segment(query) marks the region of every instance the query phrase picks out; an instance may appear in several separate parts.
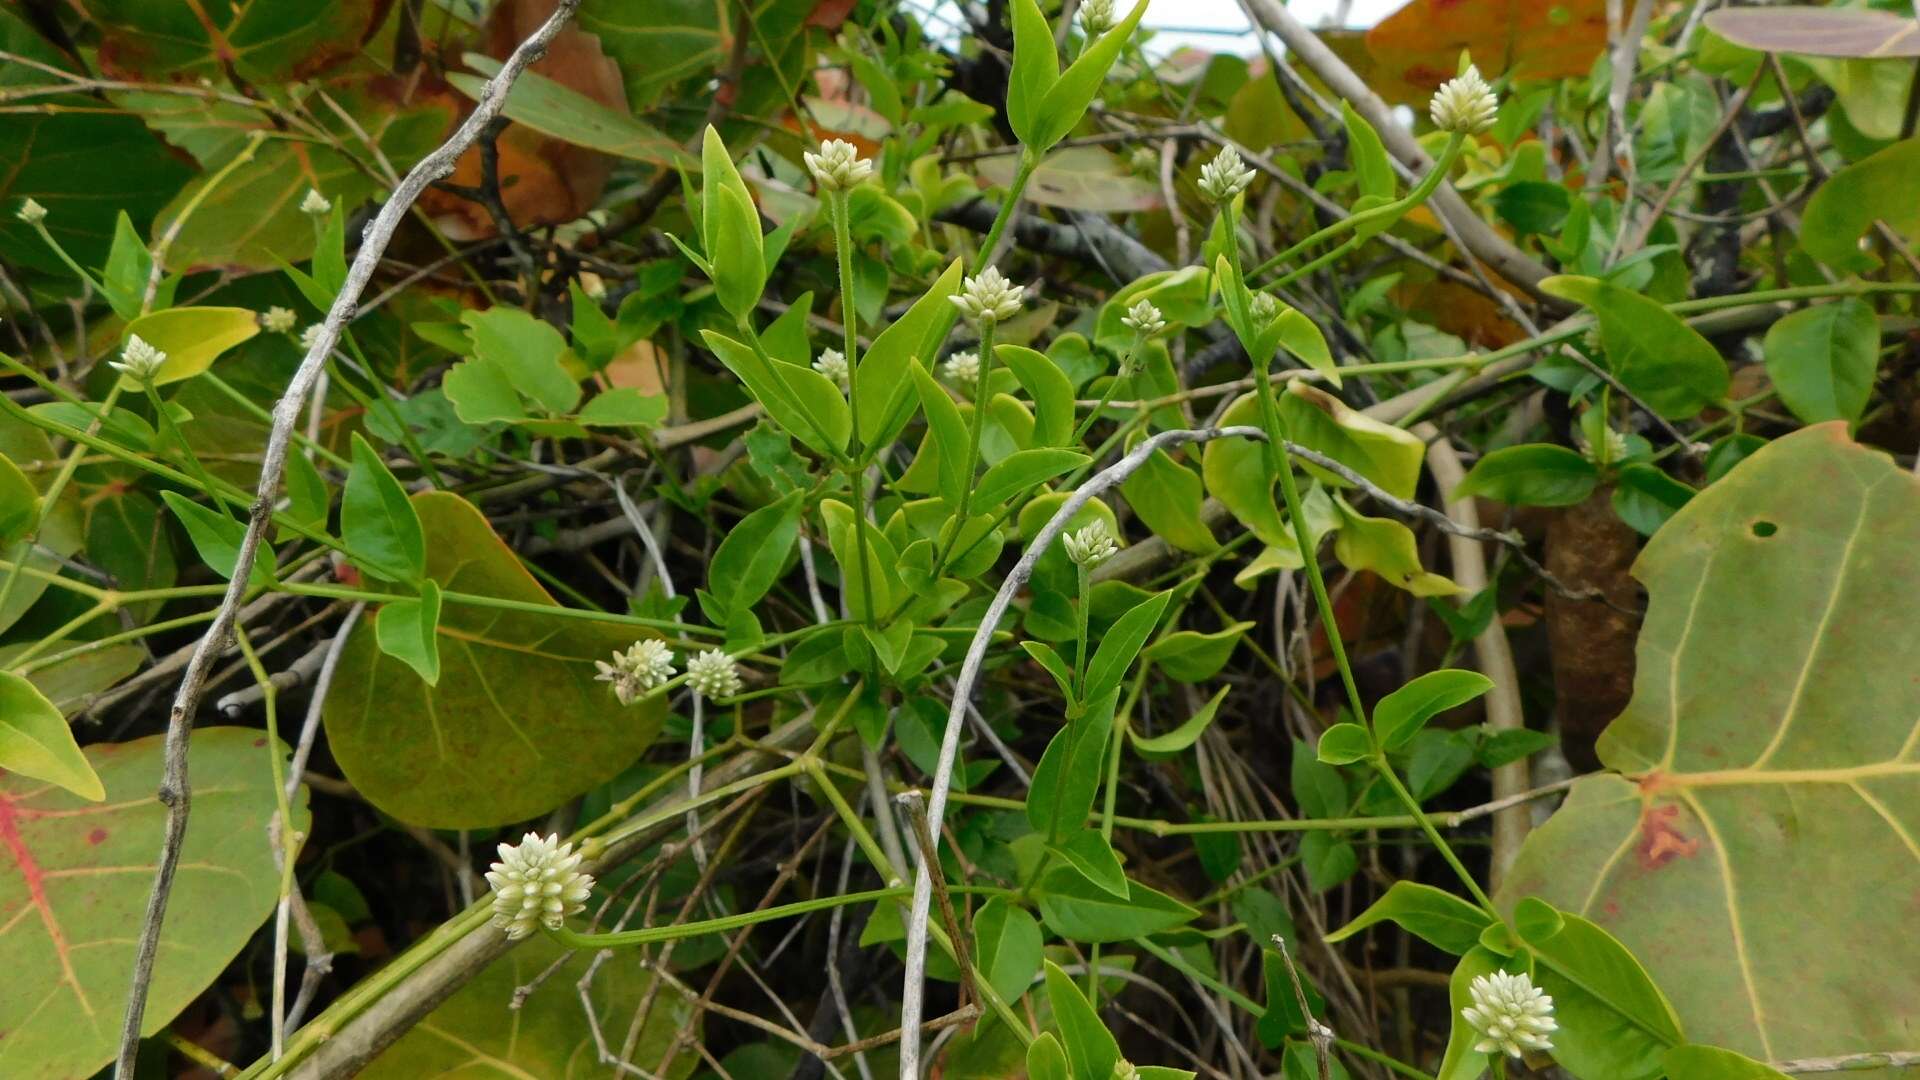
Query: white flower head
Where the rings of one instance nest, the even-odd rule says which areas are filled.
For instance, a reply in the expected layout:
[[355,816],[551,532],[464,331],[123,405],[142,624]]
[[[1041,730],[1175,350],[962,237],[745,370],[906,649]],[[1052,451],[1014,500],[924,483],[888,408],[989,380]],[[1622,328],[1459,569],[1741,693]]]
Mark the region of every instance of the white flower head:
[[858,148],[844,139],[822,140],[818,153],[808,152],[802,153],[805,164],[822,190],[830,192],[849,189],[868,179],[872,171],[872,161],[858,157]]
[[1098,35],[1104,33],[1115,25],[1113,0],[1083,0],[1079,10],[1083,27],[1089,35]]
[[1271,294],[1263,291],[1254,293],[1251,300],[1249,310],[1257,325],[1264,326],[1272,322],[1280,314],[1278,299]]
[[955,352],[941,366],[941,374],[948,382],[965,387],[972,388],[977,382],[980,370],[980,361],[976,352]]
[[710,649],[693,656],[687,663],[687,682],[694,692],[710,699],[731,697],[740,693],[743,687],[735,661],[722,650]]
[[838,350],[829,348],[823,350],[813,362],[812,367],[844,390],[848,387],[850,372],[848,361],[844,354]]
[[1143,336],[1150,337],[1165,329],[1166,323],[1160,310],[1148,300],[1142,299],[1131,306],[1127,314],[1120,319],[1123,325],[1134,330]]
[[1483,1036],[1473,1047],[1477,1053],[1503,1052],[1515,1058],[1521,1057],[1524,1051],[1550,1051],[1552,1047],[1548,1035],[1558,1028],[1553,1016],[1553,999],[1533,985],[1528,974],[1497,971],[1489,975],[1475,976],[1469,987],[1472,1004],[1462,1010],[1462,1018]]
[[136,383],[145,384],[151,383],[167,360],[167,354],[136,335],[131,335],[122,349],[120,361],[110,361],[108,365]]
[[1474,66],[1469,65],[1463,73],[1442,85],[1434,94],[1430,103],[1430,114],[1437,127],[1444,131],[1462,134],[1474,134],[1485,130],[1493,124],[1498,108],[1498,100],[1493,91]]
[[556,835],[544,837],[529,831],[518,845],[503,843],[498,846],[499,859],[485,875],[493,891],[492,925],[505,931],[509,939],[518,940],[532,933],[537,923],[556,930],[562,927],[566,916],[583,910],[594,883],[593,877],[576,869],[583,857]]
[[308,325],[302,332],[300,338],[300,345],[303,350],[311,351],[319,340],[324,326],[319,323]]
[[1136,172],[1150,175],[1157,173],[1160,161],[1160,153],[1148,146],[1136,146],[1129,156],[1130,167]]
[[1244,163],[1234,146],[1224,147],[1213,159],[1202,166],[1199,186],[1203,193],[1215,202],[1226,203],[1245,190],[1254,178],[1254,172]]
[[299,209],[304,213],[315,216],[321,216],[330,212],[332,208],[331,202],[316,189],[310,188],[301,202]]
[[1075,532],[1067,533],[1062,536],[1062,543],[1070,560],[1076,564],[1091,570],[1118,552],[1118,546],[1103,519],[1097,519]]
[[1011,283],[996,267],[989,266],[978,276],[965,279],[961,293],[949,298],[969,320],[979,324],[988,324],[1010,319],[1019,313],[1025,293],[1025,287]]
[[44,206],[32,198],[26,198],[16,212],[16,217],[22,222],[31,226],[40,224],[46,219],[48,212]]
[[637,641],[626,650],[615,650],[612,663],[596,660],[597,680],[612,683],[617,698],[622,705],[630,705],[646,693],[668,681],[675,673],[673,652],[659,639],[648,638]]
[[271,306],[267,311],[259,316],[259,321],[262,328],[271,333],[289,333],[296,324],[297,317],[291,309],[280,306]]

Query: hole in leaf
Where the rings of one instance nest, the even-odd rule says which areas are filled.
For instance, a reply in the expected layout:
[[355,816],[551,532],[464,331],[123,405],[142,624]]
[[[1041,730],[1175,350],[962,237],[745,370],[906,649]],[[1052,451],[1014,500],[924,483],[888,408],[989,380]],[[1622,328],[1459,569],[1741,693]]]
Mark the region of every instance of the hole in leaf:
[[1752,523],[1751,530],[1753,535],[1760,538],[1768,538],[1774,536],[1778,531],[1778,526],[1770,521],[1762,520]]

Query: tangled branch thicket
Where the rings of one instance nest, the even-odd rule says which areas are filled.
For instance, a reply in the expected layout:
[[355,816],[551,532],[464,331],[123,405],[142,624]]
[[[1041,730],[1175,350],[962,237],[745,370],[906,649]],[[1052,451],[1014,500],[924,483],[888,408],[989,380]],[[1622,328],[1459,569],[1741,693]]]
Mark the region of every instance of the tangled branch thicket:
[[0,24],[0,968],[0,1077],[573,1077],[1122,1080],[1369,1077],[1732,1080],[1837,1072],[1893,1077],[1919,1064],[1920,941],[1909,932],[1920,805],[1916,345],[1920,28],[1910,3],[1718,5],[1701,0],[1413,1],[1363,31],[1310,23],[1278,0],[1244,0],[1245,34],[1178,48],[1147,1],[653,5],[614,0],[291,0],[266,6],[22,0]]

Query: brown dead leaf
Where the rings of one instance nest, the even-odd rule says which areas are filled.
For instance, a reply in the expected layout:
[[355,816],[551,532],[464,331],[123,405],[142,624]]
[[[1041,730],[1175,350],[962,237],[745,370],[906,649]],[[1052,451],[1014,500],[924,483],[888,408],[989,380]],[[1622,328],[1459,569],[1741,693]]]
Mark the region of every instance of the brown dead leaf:
[[1367,33],[1366,47],[1379,65],[1376,81],[1395,79],[1429,93],[1456,73],[1459,53],[1466,49],[1482,73],[1489,78],[1511,71],[1518,80],[1574,78],[1585,75],[1607,42],[1606,0],[1413,0]]
[[[509,124],[497,140],[502,203],[516,225],[560,224],[582,217],[599,199],[611,174],[613,159],[604,154],[548,137],[522,125]],[[598,36],[569,24],[554,38],[544,57],[528,69],[624,114],[629,108],[621,71],[603,51]],[[492,11],[482,33],[479,51],[502,61],[553,12],[557,0],[502,0]],[[492,237],[497,229],[483,206],[432,188],[419,201],[447,236],[462,242]],[[449,182],[458,185],[479,187],[483,172],[477,146],[461,157]],[[471,110],[471,103],[462,101],[460,120]]]

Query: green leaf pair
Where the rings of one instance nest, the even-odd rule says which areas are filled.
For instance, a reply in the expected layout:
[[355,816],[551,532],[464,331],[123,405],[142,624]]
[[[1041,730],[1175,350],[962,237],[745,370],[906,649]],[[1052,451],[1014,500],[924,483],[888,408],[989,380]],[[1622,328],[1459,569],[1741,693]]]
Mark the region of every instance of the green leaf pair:
[[1062,73],[1052,31],[1035,0],[1016,0],[1013,6],[1014,58],[1008,93],[1008,121],[1033,163],[1075,128],[1147,9],[1147,0],[1140,0],[1121,22],[1092,43]]

